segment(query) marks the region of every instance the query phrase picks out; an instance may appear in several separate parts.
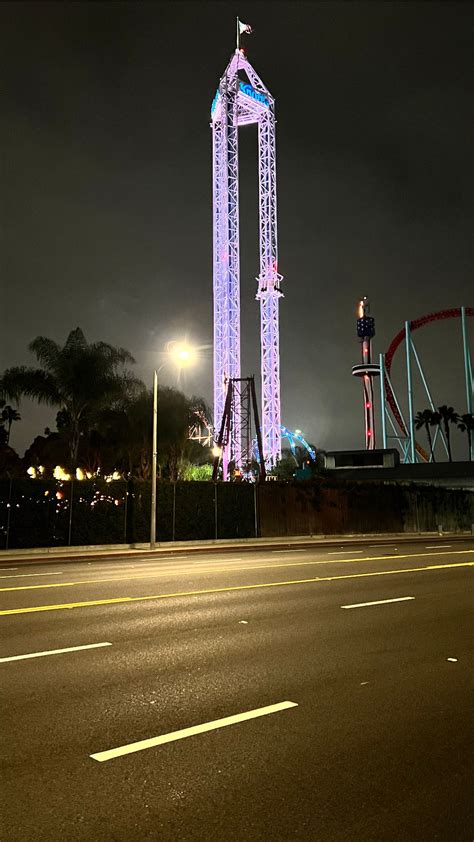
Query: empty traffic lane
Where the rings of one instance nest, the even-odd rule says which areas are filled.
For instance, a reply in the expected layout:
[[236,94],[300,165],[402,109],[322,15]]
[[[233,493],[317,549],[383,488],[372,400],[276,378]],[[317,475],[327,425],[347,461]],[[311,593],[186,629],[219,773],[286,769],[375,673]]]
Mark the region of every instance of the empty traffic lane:
[[[307,839],[471,839],[469,732],[472,691],[472,546],[436,548],[427,556],[411,556],[431,551],[419,545],[403,549],[400,559],[363,552],[364,561],[318,553],[256,554],[246,560],[213,557],[179,571],[154,567],[149,578],[128,579],[118,574],[136,572],[115,566],[110,581],[0,593],[0,610],[56,604],[89,603],[80,608],[0,615],[2,631],[2,683],[5,698],[3,770],[6,839],[55,839],[64,834],[69,839]],[[107,577],[102,566],[83,564],[57,578],[67,582]],[[104,602],[130,596],[135,602]]]

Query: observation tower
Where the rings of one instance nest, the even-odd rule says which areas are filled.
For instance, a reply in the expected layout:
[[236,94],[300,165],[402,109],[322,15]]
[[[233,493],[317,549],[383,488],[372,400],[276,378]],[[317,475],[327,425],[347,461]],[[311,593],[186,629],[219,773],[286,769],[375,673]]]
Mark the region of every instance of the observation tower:
[[367,450],[374,450],[376,446],[375,435],[375,424],[372,379],[380,374],[380,368],[378,364],[372,363],[372,340],[375,335],[375,320],[370,314],[369,300],[365,296],[358,305],[357,334],[360,340],[361,346],[362,363],[352,367],[352,375],[362,378],[363,386],[364,413],[365,425],[365,446]]
[[[256,124],[258,128],[259,247],[260,261],[256,298],[260,303],[261,349],[261,403],[263,456],[267,470],[271,470],[281,456],[280,364],[279,357],[279,299],[282,295],[280,287],[282,278],[278,270],[276,175],[275,100],[248,60],[240,44],[240,33],[252,31],[237,19],[237,46],[220,80],[211,108],[213,175],[213,285],[214,307],[214,430],[219,431],[223,419],[228,379],[241,379],[240,344],[240,276],[238,131],[241,126]],[[222,455],[224,480],[230,460],[240,468],[242,459],[241,411],[233,407],[229,436]]]

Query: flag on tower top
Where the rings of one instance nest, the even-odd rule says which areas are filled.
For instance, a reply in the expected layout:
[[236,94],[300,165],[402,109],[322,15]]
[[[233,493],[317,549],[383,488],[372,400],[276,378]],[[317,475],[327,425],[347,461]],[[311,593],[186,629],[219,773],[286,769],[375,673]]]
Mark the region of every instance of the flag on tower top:
[[237,25],[236,30],[236,45],[237,51],[240,51],[240,36],[243,34],[252,34],[252,28],[250,25],[240,21],[241,20],[237,17],[236,21]]
[[244,33],[249,34],[253,33],[252,32],[252,27],[248,24],[241,22],[238,18],[239,32],[240,35]]

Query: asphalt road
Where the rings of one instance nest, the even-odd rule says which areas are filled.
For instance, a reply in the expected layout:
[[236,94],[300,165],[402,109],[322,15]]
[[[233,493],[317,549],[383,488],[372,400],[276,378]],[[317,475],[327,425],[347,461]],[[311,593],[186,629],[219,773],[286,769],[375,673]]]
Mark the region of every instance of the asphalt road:
[[[451,842],[474,840],[473,664],[473,541],[427,538],[392,544],[380,541],[314,548],[223,553],[155,560],[23,563],[7,562],[0,568],[1,778],[1,840],[217,840],[308,840],[362,842],[445,840]],[[50,654],[18,659],[21,655]]]

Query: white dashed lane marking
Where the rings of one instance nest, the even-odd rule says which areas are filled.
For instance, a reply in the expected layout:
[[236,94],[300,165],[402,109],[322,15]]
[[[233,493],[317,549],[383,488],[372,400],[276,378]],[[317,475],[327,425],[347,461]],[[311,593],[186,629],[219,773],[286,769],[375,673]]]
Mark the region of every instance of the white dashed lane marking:
[[93,644],[78,646],[32,653],[8,657],[0,658],[0,663],[4,663],[9,662],[29,659],[67,653],[104,647],[113,645],[109,642],[102,642]]
[[298,706],[295,702],[285,701],[279,703],[223,718],[162,735],[90,755],[92,759],[102,762],[118,757],[186,738],[192,736],[271,714]]
[[361,554],[366,551],[362,550],[352,550],[354,551],[348,550],[342,550],[340,551],[329,552],[326,554],[331,555],[337,555],[342,554],[344,555]]
[[438,544],[438,545],[425,546],[425,549],[439,549],[440,547],[445,548],[449,548],[453,545],[442,544]]
[[407,596],[405,597],[388,599],[361,603],[355,604],[349,604],[340,606],[341,608],[346,609],[365,607],[369,606],[386,604],[390,603],[401,602],[416,599],[412,596]]

